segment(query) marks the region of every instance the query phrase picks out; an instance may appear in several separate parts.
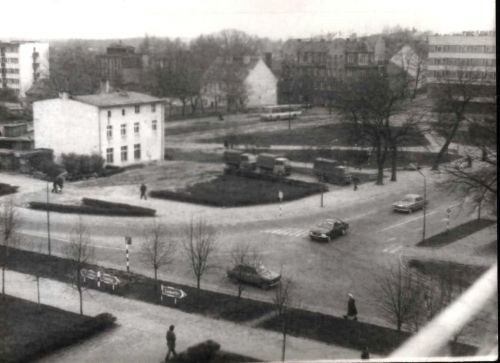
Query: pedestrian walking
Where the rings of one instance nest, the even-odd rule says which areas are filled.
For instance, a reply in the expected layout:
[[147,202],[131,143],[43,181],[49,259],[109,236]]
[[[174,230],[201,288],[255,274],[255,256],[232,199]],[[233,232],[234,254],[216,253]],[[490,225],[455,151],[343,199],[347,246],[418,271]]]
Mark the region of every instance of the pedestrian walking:
[[358,190],[359,178],[357,177],[353,177],[352,179],[353,185],[353,189],[354,191]]
[[56,180],[54,180],[53,183],[53,187],[51,191],[53,193],[57,193],[58,191],[58,186]]
[[176,336],[174,332],[175,326],[171,325],[168,330],[166,334],[167,350],[167,354],[165,360],[166,363],[169,360],[170,356],[171,352],[172,353],[174,358],[177,358],[177,354],[175,350],[176,340]]
[[347,315],[344,315],[344,319],[348,319],[351,318],[356,321],[357,321],[357,310],[354,297],[353,296],[350,292],[348,295]]
[[362,351],[361,355],[361,359],[364,360],[369,360],[370,358],[370,354],[368,349],[369,348],[365,346]]
[[229,147],[229,143],[228,143],[227,139],[224,139],[224,143],[222,144],[224,144],[224,148],[227,149]]
[[143,182],[140,187],[140,199],[147,199],[147,195],[146,194],[147,188],[145,184]]

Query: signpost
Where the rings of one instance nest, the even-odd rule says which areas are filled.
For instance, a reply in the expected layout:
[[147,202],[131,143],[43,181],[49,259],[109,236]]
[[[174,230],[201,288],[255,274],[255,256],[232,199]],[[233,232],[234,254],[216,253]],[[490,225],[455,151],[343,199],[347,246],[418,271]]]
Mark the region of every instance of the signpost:
[[126,264],[127,272],[130,272],[129,255],[129,251],[128,246],[132,244],[132,238],[129,236],[125,236],[125,240],[126,258]]
[[281,218],[282,212],[282,208],[281,203],[283,199],[283,193],[280,189],[278,192],[279,203],[280,201],[279,206],[279,215]]
[[84,282],[85,283],[87,279],[90,280],[96,281],[98,287],[100,288],[101,282],[104,284],[111,285],[114,292],[116,286],[120,284],[120,280],[116,276],[99,271],[101,270],[95,271],[91,269],[83,269],[80,271]]
[[163,296],[169,297],[174,299],[174,304],[177,304],[177,299],[182,299],[188,295],[181,289],[176,288],[169,286],[163,285],[162,283],[161,288],[161,301],[163,301]]

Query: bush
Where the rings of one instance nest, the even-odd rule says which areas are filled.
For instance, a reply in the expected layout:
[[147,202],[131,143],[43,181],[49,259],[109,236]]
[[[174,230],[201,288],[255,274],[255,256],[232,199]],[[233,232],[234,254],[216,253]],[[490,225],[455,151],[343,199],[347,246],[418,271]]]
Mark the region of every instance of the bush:
[[62,154],[62,163],[67,172],[72,176],[86,175],[90,175],[97,174],[101,173],[104,165],[104,159],[100,155],[94,154],[90,155],[70,153],[68,154]]
[[13,193],[16,193],[18,189],[18,186],[15,186],[3,183],[0,183],[0,196]]
[[100,208],[109,209],[121,209],[126,210],[132,213],[136,213],[139,215],[144,215],[155,216],[156,210],[148,208],[140,207],[127,204],[123,203],[117,203],[106,201],[88,198],[82,198],[83,205]]
[[181,363],[209,363],[217,354],[220,349],[220,344],[211,340],[206,341],[198,344],[188,348],[186,352],[182,352],[176,359],[175,361]]
[[87,205],[70,205],[53,203],[37,202],[30,202],[29,207],[36,210],[43,210],[64,213],[87,214],[98,215],[121,216],[155,216],[156,211],[152,209],[142,208],[133,206],[129,209],[121,207],[105,207],[107,208]]
[[55,163],[53,160],[45,158],[41,158],[43,159],[40,159],[39,163],[32,163],[33,168],[41,172],[47,176],[49,180],[53,179],[64,172],[65,170],[63,167]]

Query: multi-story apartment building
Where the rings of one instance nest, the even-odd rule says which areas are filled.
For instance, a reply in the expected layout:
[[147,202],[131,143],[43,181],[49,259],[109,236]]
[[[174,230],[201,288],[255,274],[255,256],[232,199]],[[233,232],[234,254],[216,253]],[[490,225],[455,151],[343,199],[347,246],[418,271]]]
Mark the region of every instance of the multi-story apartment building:
[[106,53],[97,56],[101,79],[110,81],[112,85],[120,87],[125,85],[136,84],[140,82],[143,71],[148,64],[148,56],[143,54],[135,53],[135,48],[131,46],[127,46],[120,44],[113,44],[106,48]]
[[436,35],[428,37],[429,51],[426,69],[426,73],[429,95],[431,95],[444,84],[460,84],[467,85],[473,88],[477,97],[476,101],[484,101],[493,100],[496,93],[496,35],[494,31],[474,32],[469,31],[458,34],[446,35]]
[[48,148],[53,150],[56,158],[63,153],[94,154],[100,155],[105,159],[107,164],[119,166],[155,160],[162,160],[164,155],[163,136],[164,105],[161,99],[140,93],[120,91],[70,97],[67,93],[62,93],[59,98],[40,101],[33,103],[35,148]]
[[0,89],[9,88],[13,90],[21,97],[25,97],[25,92],[32,86],[34,82],[41,78],[48,77],[49,71],[49,43],[25,41],[0,42]]
[[377,38],[341,39],[326,40],[322,39],[310,40],[297,39],[286,42],[283,48],[281,56],[282,60],[279,81],[279,95],[280,103],[302,103],[325,104],[332,90],[336,87],[337,83],[349,77],[362,74],[369,71],[379,69],[385,62],[385,49],[383,37]]

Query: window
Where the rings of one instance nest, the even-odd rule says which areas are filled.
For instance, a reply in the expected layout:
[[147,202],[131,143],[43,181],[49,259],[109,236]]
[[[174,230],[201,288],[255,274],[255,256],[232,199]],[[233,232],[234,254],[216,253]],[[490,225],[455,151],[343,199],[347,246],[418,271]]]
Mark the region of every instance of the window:
[[139,134],[140,129],[139,122],[135,122],[134,125],[134,132],[135,134]]
[[106,151],[106,162],[108,163],[112,163],[114,162],[113,149],[114,148],[107,148]]
[[128,155],[127,155],[128,153],[127,146],[121,146],[121,161],[127,161]]
[[121,124],[121,136],[124,137],[126,136],[126,124]]
[[110,118],[112,114],[111,110],[108,110],[107,113],[107,117]]
[[112,138],[113,134],[112,130],[112,126],[110,125],[108,125],[107,128],[107,138],[110,139]]
[[122,112],[122,116],[125,116],[126,112],[125,109],[121,109],[123,110],[120,112]]
[[141,145],[139,144],[134,144],[134,159],[136,160],[140,160],[141,158]]
[[153,120],[152,123],[152,130],[155,131],[157,130],[157,120]]
[[151,112],[156,112],[156,104],[152,104],[151,107]]
[[135,108],[135,113],[140,113],[140,105],[135,105],[134,110]]

